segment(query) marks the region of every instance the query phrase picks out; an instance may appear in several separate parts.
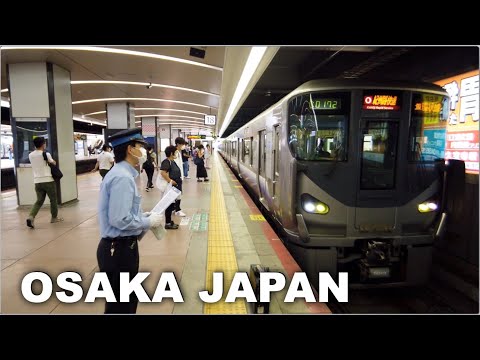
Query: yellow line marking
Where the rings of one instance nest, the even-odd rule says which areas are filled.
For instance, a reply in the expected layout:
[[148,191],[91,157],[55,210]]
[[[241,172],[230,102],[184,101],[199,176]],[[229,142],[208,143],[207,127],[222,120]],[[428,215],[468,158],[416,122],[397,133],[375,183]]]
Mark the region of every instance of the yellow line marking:
[[225,298],[228,292],[229,286],[235,274],[238,270],[233,242],[228,220],[218,169],[214,168],[212,171],[211,194],[210,209],[208,223],[208,249],[207,260],[206,283],[206,289],[211,295],[213,284],[213,272],[223,272],[224,276],[224,289],[222,299],[216,303],[204,303],[204,314],[247,314],[246,304],[244,299],[239,299],[233,303],[225,303]]
[[250,219],[253,221],[266,221],[263,215],[250,215]]
[[244,186],[238,185],[233,186],[236,188],[241,188]]

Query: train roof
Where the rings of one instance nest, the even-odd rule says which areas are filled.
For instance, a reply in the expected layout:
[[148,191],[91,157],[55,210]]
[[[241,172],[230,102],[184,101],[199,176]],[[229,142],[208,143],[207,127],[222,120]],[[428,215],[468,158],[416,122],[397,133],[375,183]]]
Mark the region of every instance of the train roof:
[[227,138],[233,135],[238,131],[242,129],[252,121],[270,111],[279,104],[290,99],[290,98],[302,93],[314,91],[329,90],[342,90],[359,88],[360,89],[379,89],[402,90],[418,91],[434,93],[441,95],[448,96],[448,93],[440,86],[432,83],[422,82],[400,81],[379,81],[356,79],[318,79],[309,81],[301,85],[264,111],[259,114],[225,138]]
[[353,88],[392,89],[404,90],[423,91],[435,92],[444,95],[448,95],[446,91],[441,87],[432,83],[422,82],[392,81],[376,81],[356,79],[320,79],[309,81],[301,85],[291,92],[287,97],[294,96],[299,93],[320,90],[332,90],[346,88],[352,89]]

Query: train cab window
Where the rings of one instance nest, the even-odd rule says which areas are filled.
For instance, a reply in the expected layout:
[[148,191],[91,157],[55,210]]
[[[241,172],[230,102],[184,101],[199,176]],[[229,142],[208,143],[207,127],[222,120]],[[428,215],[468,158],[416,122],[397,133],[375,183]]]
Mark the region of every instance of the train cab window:
[[362,130],[363,138],[361,162],[361,189],[392,189],[395,184],[395,167],[397,150],[398,128],[398,123],[393,121],[380,121],[362,120],[363,126]]
[[412,97],[412,105],[411,120],[409,130],[408,161],[413,162],[429,162],[438,159],[444,158],[445,140],[446,134],[445,125],[448,118],[450,106],[448,97],[440,95],[414,93]]
[[243,162],[248,165],[252,164],[251,163],[251,140],[249,139],[244,139],[243,156]]
[[300,160],[323,161],[346,161],[346,146],[348,117],[350,112],[350,93],[307,93],[296,97],[291,100],[289,104],[288,132],[288,141],[290,150],[293,156]]

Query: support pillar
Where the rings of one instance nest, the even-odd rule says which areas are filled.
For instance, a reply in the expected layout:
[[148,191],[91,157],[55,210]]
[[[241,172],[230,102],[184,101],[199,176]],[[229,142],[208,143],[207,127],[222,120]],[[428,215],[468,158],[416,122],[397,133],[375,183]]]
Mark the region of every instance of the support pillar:
[[[7,64],[7,76],[11,102],[10,107],[11,123],[14,140],[16,185],[17,193],[17,202],[19,206],[29,206],[34,204],[36,200],[36,194],[34,189],[33,174],[28,154],[35,149],[33,139],[38,136],[46,137],[47,149],[65,176],[57,183],[57,199],[59,204],[63,204],[73,201],[77,201],[78,195],[75,155],[73,133],[73,119],[71,93],[70,72],[52,63],[40,62],[31,63]],[[48,196],[45,203],[49,203]]]

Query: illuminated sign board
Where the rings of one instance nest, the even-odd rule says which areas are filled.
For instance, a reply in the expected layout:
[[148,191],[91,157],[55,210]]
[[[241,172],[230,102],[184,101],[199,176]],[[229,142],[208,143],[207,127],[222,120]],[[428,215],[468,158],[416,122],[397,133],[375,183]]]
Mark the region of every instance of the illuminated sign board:
[[445,159],[452,159],[463,160],[465,163],[466,173],[479,174],[479,71],[475,70],[439,81],[435,84],[442,86],[448,93],[450,97],[448,112],[448,121],[443,125],[446,129],[446,136]]
[[205,115],[204,120],[204,124],[207,125],[216,125],[216,116],[214,115]]
[[312,99],[310,105],[311,109],[318,110],[340,110],[341,108],[341,99],[337,98],[318,98],[316,99]]
[[388,94],[369,94],[364,96],[363,101],[363,110],[400,110],[400,103],[398,95]]
[[206,135],[189,135],[188,134],[187,139],[191,140],[196,139],[206,139]]

